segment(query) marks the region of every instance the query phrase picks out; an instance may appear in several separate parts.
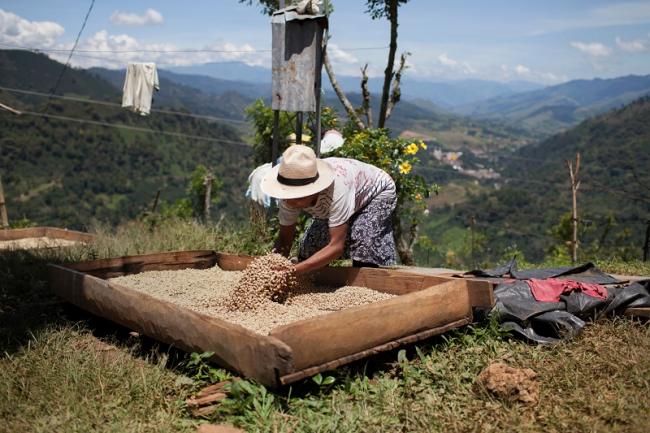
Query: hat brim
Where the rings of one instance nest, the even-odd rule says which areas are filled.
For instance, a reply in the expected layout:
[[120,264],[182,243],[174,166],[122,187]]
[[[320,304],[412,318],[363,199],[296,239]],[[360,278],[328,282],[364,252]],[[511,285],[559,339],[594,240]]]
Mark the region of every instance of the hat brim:
[[319,177],[316,181],[307,185],[297,186],[284,185],[277,180],[280,165],[279,164],[272,168],[263,178],[260,186],[262,191],[269,196],[280,199],[292,199],[306,197],[320,192],[330,186],[334,180],[334,171],[328,163],[322,160],[316,160]]

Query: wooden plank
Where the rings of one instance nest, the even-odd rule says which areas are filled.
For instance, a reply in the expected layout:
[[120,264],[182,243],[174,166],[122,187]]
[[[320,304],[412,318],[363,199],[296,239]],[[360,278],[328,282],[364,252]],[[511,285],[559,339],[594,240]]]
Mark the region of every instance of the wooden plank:
[[[449,276],[440,276],[426,275],[427,280],[425,284],[431,285],[457,279],[461,279],[468,282],[468,287],[470,294],[470,301],[473,307],[484,308],[490,308],[495,305],[495,301],[493,291],[496,284],[483,279],[469,278],[461,278]],[[412,275],[413,274],[425,276],[425,274],[419,273],[406,269],[393,270],[393,272]]]
[[83,242],[90,242],[94,241],[96,237],[94,234],[77,231],[58,228],[52,227],[44,227],[45,231],[45,236],[50,238],[67,240]]
[[273,329],[269,335],[287,344],[293,351],[293,366],[298,370],[319,365],[325,361],[344,357],[408,335],[443,326],[458,320],[472,320],[472,311],[466,282],[462,280],[453,280],[430,288],[367,305],[352,308],[296,322]]
[[650,318],[650,307],[641,307],[637,308],[629,308],[624,311],[624,315],[629,316],[637,317]]
[[411,344],[471,323],[470,319],[461,319],[439,327],[433,328],[391,341],[381,345],[369,349],[312,367],[305,369],[280,377],[280,383],[284,385],[304,379],[325,371],[332,370],[346,364],[368,357],[374,356],[382,352],[388,351],[407,344]]
[[29,227],[31,228],[14,229],[4,230],[0,231],[0,241],[6,241],[23,239],[28,238],[33,238],[46,237],[54,239],[60,239],[84,242],[92,242],[96,236],[92,234],[77,231],[50,227]]
[[[334,286],[353,285],[368,287],[381,291],[398,295],[410,293],[435,285],[459,279],[448,276],[438,276],[422,274],[400,269],[328,267],[316,274],[316,281]],[[493,284],[487,281],[478,279],[461,279],[467,283],[470,294],[470,301],[473,307],[490,308],[494,306]]]
[[272,337],[259,335],[240,326],[186,309],[119,285],[58,265],[49,265],[50,281],[56,294],[81,308],[99,316],[106,318],[157,340],[173,345],[189,352],[213,351],[215,355],[211,360],[225,367],[239,372],[245,376],[254,378],[267,386],[277,386],[279,377],[293,371],[291,360],[291,350],[287,345]]
[[66,265],[66,267],[104,279],[147,271],[158,270],[174,270],[190,268],[204,269],[214,266],[217,261],[217,254],[211,250],[198,250],[196,251],[180,251],[139,255],[79,262],[72,264]]
[[257,258],[253,256],[241,255],[235,255],[216,252],[216,264],[222,269],[228,271],[237,271],[245,269],[252,260]]
[[0,241],[9,241],[22,239],[26,238],[45,237],[45,227],[33,227],[29,228],[0,230]]

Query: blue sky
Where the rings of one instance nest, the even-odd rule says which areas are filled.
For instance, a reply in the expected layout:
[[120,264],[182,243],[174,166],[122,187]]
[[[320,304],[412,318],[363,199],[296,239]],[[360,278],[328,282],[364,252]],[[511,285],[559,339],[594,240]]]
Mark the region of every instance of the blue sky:
[[[398,51],[411,51],[409,75],[420,79],[434,81],[453,79],[524,80],[553,84],[573,79],[607,78],[631,74],[650,74],[650,1],[556,0],[535,1],[477,0],[458,0],[454,2],[412,0],[400,8]],[[254,7],[239,4],[237,0],[149,1],[97,0],[81,39],[73,64],[82,67],[92,66],[123,67],[130,60],[157,62],[161,66],[237,60],[253,65],[270,66],[270,21]],[[71,49],[91,0],[0,0],[0,47],[23,46],[48,50]],[[369,62],[372,76],[383,73],[389,36],[388,23],[384,20],[373,21],[364,11],[364,0],[333,0],[335,9],[330,22],[331,33],[330,52],[336,71],[342,75],[358,75],[360,67]],[[102,51],[164,50],[213,50],[193,53],[113,52],[107,53]],[[51,54],[60,61],[68,58],[65,53]]]

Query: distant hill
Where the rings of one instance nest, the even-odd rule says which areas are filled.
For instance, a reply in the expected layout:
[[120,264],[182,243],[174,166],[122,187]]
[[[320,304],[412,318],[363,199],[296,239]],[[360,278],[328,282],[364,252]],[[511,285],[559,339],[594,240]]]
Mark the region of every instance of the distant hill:
[[483,253],[497,259],[507,247],[514,247],[524,252],[527,259],[540,260],[554,242],[549,230],[560,223],[561,216],[571,212],[571,194],[568,171],[565,161],[574,159],[577,152],[581,154],[579,178],[581,182],[578,199],[582,231],[581,239],[584,248],[601,248],[601,257],[611,253],[624,251],[628,258],[640,258],[646,226],[646,221],[650,220],[650,105],[650,98],[644,97],[624,107],[583,122],[580,125],[537,144],[525,146],[504,160],[501,170],[503,177],[497,190],[475,196],[463,204],[447,208],[436,217],[448,220],[447,225],[441,226],[435,221],[429,222],[427,230],[434,241],[443,237],[445,232],[453,227],[465,229],[474,216],[476,235],[484,240]]
[[468,104],[455,110],[457,113],[481,119],[499,120],[522,126],[537,133],[549,134],[570,128],[587,118],[627,104],[640,97],[650,93],[650,75],[644,76],[629,76],[610,79],[576,80],[562,84],[532,91],[505,96],[500,96],[476,103]]
[[[526,91],[536,90],[544,86],[532,82],[518,81],[504,83],[484,80],[452,80],[436,82],[415,79],[411,78],[407,72],[404,76],[402,90],[404,99],[426,99],[441,107],[448,108],[459,106],[498,96],[504,96]],[[222,80],[232,80],[235,76],[239,82],[247,82],[256,85],[271,85],[271,69],[255,66],[250,66],[240,62],[221,62],[179,67],[173,67],[168,69],[175,73],[207,76]],[[360,92],[360,73],[359,76],[350,76],[338,75],[337,79],[342,87],[346,92]],[[374,93],[380,93],[383,85],[383,77],[369,79],[369,90]],[[327,91],[333,91],[327,73],[323,69],[323,88]]]
[[[216,193],[221,199],[213,214],[241,215],[245,208],[244,192],[247,176],[253,166],[251,148],[244,144],[239,131],[226,123],[213,122],[182,116],[157,113],[144,117],[121,108],[56,99],[52,99],[45,114],[60,118],[46,118],[29,115],[16,116],[4,111],[0,112],[0,164],[10,220],[26,217],[40,224],[82,229],[96,219],[111,223],[134,217],[150,206],[157,191],[161,190],[161,199],[171,202],[184,195],[190,174],[199,163],[211,167],[225,185]],[[63,65],[43,55],[18,51],[0,51],[0,86],[48,92],[58,76]],[[86,97],[117,102],[121,100],[121,91],[94,72],[68,68],[57,93],[68,96]],[[46,98],[26,96],[0,90],[0,99],[20,109],[43,113]],[[178,90],[178,98],[189,96],[200,97],[200,92],[190,93],[191,88]],[[228,115],[234,111],[212,106],[209,113]],[[61,117],[73,118],[95,123],[84,123],[66,120]],[[119,125],[136,129],[102,126],[101,123]],[[154,131],[187,135],[187,137],[165,135]],[[198,137],[226,140],[221,142],[203,140]],[[157,108],[169,108],[156,100]],[[149,129],[155,132],[139,132],[137,128]],[[168,91],[174,87],[166,82]],[[206,110],[211,105],[205,100]]]

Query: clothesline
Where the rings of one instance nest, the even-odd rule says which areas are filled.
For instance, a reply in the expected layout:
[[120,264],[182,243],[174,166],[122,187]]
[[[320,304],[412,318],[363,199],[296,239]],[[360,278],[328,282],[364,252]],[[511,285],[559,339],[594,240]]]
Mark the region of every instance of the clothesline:
[[160,134],[182,138],[188,138],[216,142],[220,142],[250,147],[252,146],[248,143],[240,141],[201,136],[153,129],[128,125],[83,119],[73,117],[56,115],[27,111],[22,111],[22,115],[29,115],[39,117],[56,119],[57,120],[68,121],[85,124],[89,124],[101,126],[110,127],[148,133]]
[[[271,49],[230,50],[202,49],[168,50],[142,49],[126,50],[113,50],[109,49],[95,50],[90,50],[78,49],[74,52],[89,53],[112,53],[116,54],[127,53],[155,53],[159,54],[194,53],[232,53],[236,54],[257,53],[272,53]],[[16,45],[0,44],[0,46],[15,49],[34,51],[58,53],[69,53],[71,49],[57,49],[30,47],[20,46]],[[390,48],[387,46],[377,46],[373,47],[364,47],[338,48],[345,51],[384,50]]]
[[[108,101],[104,101],[87,98],[80,98],[58,95],[52,95],[40,92],[12,88],[0,86],[0,90],[16,93],[41,97],[45,97],[57,99],[68,100],[76,102],[85,103],[122,108],[121,104]],[[247,124],[248,122],[244,120],[239,120],[213,116],[182,112],[170,110],[152,108],[151,111],[166,114],[190,117],[208,120],[228,122],[243,124]]]

